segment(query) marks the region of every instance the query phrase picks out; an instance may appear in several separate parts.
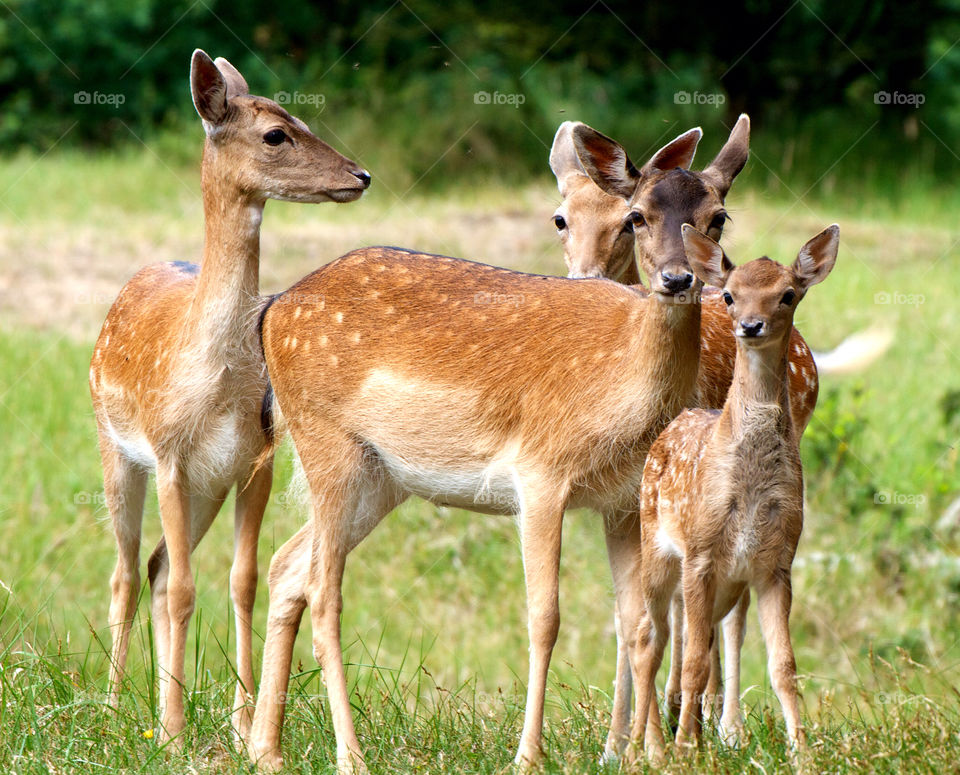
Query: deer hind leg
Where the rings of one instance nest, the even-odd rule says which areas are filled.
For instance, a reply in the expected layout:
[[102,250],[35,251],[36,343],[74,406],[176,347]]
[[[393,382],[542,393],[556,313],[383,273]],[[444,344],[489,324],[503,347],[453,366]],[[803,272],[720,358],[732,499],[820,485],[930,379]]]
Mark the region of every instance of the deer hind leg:
[[281,735],[285,712],[294,645],[306,604],[304,585],[309,574],[313,525],[309,522],[277,550],[271,561],[268,577],[269,605],[260,689],[248,743],[248,754],[261,770],[273,772],[282,768]]
[[238,678],[233,709],[233,725],[235,741],[239,743],[248,738],[252,721],[255,692],[252,653],[252,620],[258,581],[258,565],[257,552],[261,525],[272,485],[272,459],[257,470],[249,481],[247,476],[239,482],[236,505],[234,540],[234,556],[230,579],[230,591],[233,604],[237,636],[236,653]]
[[721,628],[719,624],[714,627],[711,635],[710,658],[710,670],[704,694],[702,711],[703,717],[706,722],[715,724],[719,715],[723,700],[722,695],[723,690],[722,669],[719,647]]
[[798,693],[796,683],[796,664],[789,631],[789,618],[792,600],[791,584],[789,577],[771,579],[758,590],[757,606],[762,632],[768,655],[768,668],[773,688],[783,709],[790,745],[795,750],[804,745],[805,737],[800,718]]
[[605,526],[608,557],[613,580],[616,599],[615,614],[615,624],[617,639],[617,660],[612,715],[603,757],[605,761],[613,761],[619,758],[629,740],[632,682],[631,656],[636,642],[636,633],[643,607],[642,603],[640,569],[640,541],[641,533],[639,519],[632,515],[625,519],[605,518]]
[[529,645],[529,668],[524,723],[515,763],[523,769],[537,765],[542,757],[541,743],[547,676],[552,653],[559,629],[559,564],[560,560],[564,494],[559,495],[555,492],[542,494],[523,492],[521,499],[520,529],[526,590]]
[[746,619],[750,601],[750,592],[748,587],[739,598],[734,608],[723,621],[724,649],[724,678],[723,709],[720,724],[721,738],[729,745],[737,745],[742,738],[744,731],[744,723],[740,707],[740,658],[746,627]]
[[602,761],[606,763],[617,761],[628,741],[631,708],[632,678],[632,669],[630,665],[630,650],[628,645],[629,637],[624,631],[618,603],[615,604],[614,620],[617,643],[616,672],[614,683],[614,693],[610,727],[606,741]]
[[366,772],[366,768],[354,727],[343,661],[340,625],[342,606],[342,584],[346,555],[404,498],[374,455],[351,440],[345,439],[337,450],[327,446],[323,461],[311,461],[307,454],[302,457],[311,492],[314,515],[309,571],[304,592],[311,614],[314,654],[322,669],[331,709],[331,717],[337,744],[337,768],[340,773]]
[[109,612],[109,624],[112,637],[108,702],[112,708],[118,707],[120,689],[126,666],[130,635],[140,589],[140,562],[139,557],[143,512],[148,472],[124,457],[109,438],[100,433],[100,444],[104,481],[105,501],[111,517],[117,546],[117,562],[111,578],[111,600]]
[[185,679],[185,658],[187,634],[195,602],[195,589],[191,570],[190,555],[208,529],[222,505],[229,489],[223,488],[214,495],[189,495],[180,474],[168,467],[158,468],[157,483],[163,535],[148,563],[159,678],[160,722],[159,743],[170,741],[178,749],[183,743],[177,739],[185,727],[183,691]]
[[665,689],[665,700],[666,712],[671,735],[675,735],[678,727],[682,697],[681,680],[685,632],[684,631],[684,608],[682,594],[678,591],[671,603],[671,654],[670,669]]

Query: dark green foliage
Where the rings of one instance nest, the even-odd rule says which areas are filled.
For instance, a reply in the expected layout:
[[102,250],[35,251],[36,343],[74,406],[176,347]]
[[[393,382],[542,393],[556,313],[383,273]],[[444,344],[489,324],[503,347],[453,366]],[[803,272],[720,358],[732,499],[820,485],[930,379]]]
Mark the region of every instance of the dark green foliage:
[[[674,4],[535,2],[506,5],[490,1],[441,0],[305,3],[130,0],[11,0],[0,7],[0,148],[30,146],[44,151],[55,143],[105,145],[134,142],[165,126],[195,126],[187,83],[188,59],[194,46],[228,58],[246,73],[255,92],[273,96],[280,91],[307,99],[287,105],[336,143],[330,128],[373,168],[386,162],[404,170],[409,185],[421,180],[440,185],[467,174],[523,176],[544,171],[547,147],[560,120],[578,117],[630,142],[631,151],[641,158],[653,144],[698,122],[714,128],[747,109],[759,131],[756,172],[772,184],[799,169],[811,184],[842,159],[834,173],[842,181],[870,177],[890,192],[905,178],[921,175],[949,179],[960,165],[950,147],[960,125],[957,103],[960,25],[956,0],[931,0],[836,3],[817,0],[792,5],[760,0],[736,8],[704,2]],[[501,94],[501,104],[477,102],[478,93]],[[909,101],[909,95],[923,95],[919,109]],[[890,104],[876,104],[882,93],[890,95]]]

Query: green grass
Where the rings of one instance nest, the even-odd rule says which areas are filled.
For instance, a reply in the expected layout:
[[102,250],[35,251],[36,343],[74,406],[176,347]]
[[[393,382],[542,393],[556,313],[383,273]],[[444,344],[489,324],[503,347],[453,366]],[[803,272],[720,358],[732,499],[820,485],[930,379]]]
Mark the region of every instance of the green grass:
[[[195,555],[198,601],[188,662],[190,740],[184,756],[169,754],[143,735],[156,725],[153,658],[145,599],[136,624],[127,690],[117,715],[105,708],[108,582],[115,551],[101,496],[102,485],[86,379],[90,349],[110,297],[136,268],[150,261],[198,256],[201,234],[196,172],[145,153],[90,158],[74,155],[0,160],[0,251],[4,264],[0,326],[0,510],[5,540],[0,555],[0,614],[0,770],[16,772],[113,772],[247,771],[230,742],[227,713],[232,697],[233,631],[227,589],[232,540],[230,503]],[[815,771],[951,771],[960,745],[960,525],[939,523],[956,490],[960,406],[955,201],[910,190],[903,208],[884,198],[795,197],[737,183],[728,201],[735,222],[724,242],[736,262],[764,253],[787,261],[804,241],[833,220],[841,223],[841,254],[836,271],[803,302],[797,324],[813,347],[824,351],[860,327],[885,323],[898,331],[890,352],[859,375],[823,378],[820,403],[803,443],[809,508],[794,577],[793,630]],[[499,771],[509,763],[519,737],[527,659],[521,559],[513,520],[438,508],[414,499],[397,510],[350,557],[345,585],[344,642],[360,739],[373,771]],[[271,203],[264,224],[264,285],[276,289],[352,246],[381,243],[402,244],[557,274],[563,266],[549,223],[558,195],[546,180],[510,190],[480,182],[442,195],[413,193],[399,201],[387,189],[403,190],[388,178],[354,205],[313,207]],[[612,601],[602,534],[594,514],[572,511],[565,520],[561,588],[562,623],[548,691],[547,770],[575,772],[596,769],[609,716],[614,660]],[[750,739],[740,751],[725,750],[708,734],[696,766],[724,772],[786,769],[782,717],[766,676],[762,643],[752,616],[744,652],[744,698]],[[283,739],[291,772],[330,771],[333,735],[305,623],[297,646],[293,701]],[[303,520],[286,495],[291,453],[284,449],[261,543],[261,567]],[[156,498],[150,493],[145,521],[145,554],[159,537]],[[262,584],[254,617],[259,660],[267,596]]]

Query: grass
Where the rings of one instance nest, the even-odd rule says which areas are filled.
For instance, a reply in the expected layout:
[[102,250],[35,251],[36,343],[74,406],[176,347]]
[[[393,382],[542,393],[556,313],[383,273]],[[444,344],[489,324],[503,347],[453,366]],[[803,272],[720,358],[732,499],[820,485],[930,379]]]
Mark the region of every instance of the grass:
[[[188,663],[190,741],[183,757],[161,750],[146,735],[155,727],[154,663],[146,604],[137,618],[127,690],[117,715],[105,708],[108,584],[115,553],[105,510],[86,376],[92,342],[113,295],[134,269],[153,260],[196,259],[203,235],[196,171],[147,150],[100,157],[70,154],[0,160],[0,253],[0,423],[7,432],[0,448],[0,512],[6,536],[0,560],[0,666],[0,770],[14,772],[247,771],[242,757],[232,751],[226,713],[232,698],[233,635],[227,588],[232,540],[230,516],[219,518],[195,558],[198,598]],[[803,443],[808,503],[806,527],[795,569],[794,634],[815,771],[947,771],[954,768],[960,736],[960,523],[942,517],[955,494],[960,413],[956,235],[954,201],[911,189],[905,208],[883,198],[844,199],[820,191],[798,202],[786,190],[773,191],[747,179],[728,198],[735,224],[724,241],[737,262],[762,253],[787,261],[804,241],[833,220],[841,224],[841,253],[836,272],[803,302],[797,325],[816,349],[827,349],[855,330],[880,323],[896,328],[898,338],[883,359],[855,376],[823,378],[819,406]],[[508,765],[520,734],[526,665],[522,568],[513,520],[438,508],[414,499],[397,510],[350,557],[345,587],[344,642],[359,734],[373,771],[498,771]],[[508,190],[485,182],[442,194],[410,192],[387,176],[361,202],[343,207],[269,204],[263,228],[263,286],[273,291],[354,246],[381,243],[407,245],[530,270],[560,273],[563,266],[549,220],[559,197],[546,179]],[[601,529],[594,514],[573,511],[565,521],[561,587],[562,624],[548,692],[548,772],[597,770],[609,713],[614,660],[611,595]],[[750,740],[733,752],[708,735],[695,766],[725,772],[786,770],[782,718],[766,677],[762,644],[752,616],[744,652],[744,696]],[[330,771],[334,741],[306,625],[294,661],[299,662],[284,739],[290,772]],[[292,465],[284,450],[261,544],[262,567],[303,520],[285,492]],[[145,552],[159,538],[156,498],[150,493],[145,521]],[[267,596],[261,584],[254,626],[262,634]],[[667,771],[681,771],[690,763],[670,760]]]

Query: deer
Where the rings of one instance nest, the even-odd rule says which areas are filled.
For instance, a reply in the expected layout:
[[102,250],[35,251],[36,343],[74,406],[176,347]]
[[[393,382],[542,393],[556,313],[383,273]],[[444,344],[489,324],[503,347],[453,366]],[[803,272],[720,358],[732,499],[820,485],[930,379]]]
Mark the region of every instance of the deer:
[[[640,267],[649,277],[656,257],[680,245],[682,223],[695,222],[704,203],[678,187],[671,198],[665,197],[655,188],[658,180],[648,175],[641,187],[621,189],[619,181],[612,186],[601,174],[595,182],[578,156],[577,143],[605,143],[627,159],[622,146],[583,123],[567,121],[559,126],[548,158],[563,200],[554,217],[571,278],[604,277],[641,290]],[[736,344],[719,289],[705,288],[701,295],[700,365],[693,405],[709,408],[721,408],[732,380]],[[710,711],[722,692],[721,736],[733,744],[744,732],[739,700],[739,654],[744,637],[749,598],[747,593],[724,626],[726,673],[720,682],[719,636],[713,641],[710,683],[704,701]],[[803,337],[794,329],[791,334],[790,367],[793,419],[799,435],[803,433],[816,404],[819,386],[816,362]],[[625,637],[617,623],[618,645],[613,711],[604,756],[609,761],[617,758],[627,742],[630,718],[631,675]],[[669,718],[675,720],[679,713],[682,638],[675,637],[666,694]],[[680,135],[666,147],[682,147],[686,153],[671,160],[681,168],[689,171],[703,132],[698,127]],[[750,118],[742,113],[718,157],[749,144]],[[719,240],[728,216],[723,206],[727,192],[715,189],[718,196],[710,203],[715,214],[708,226],[709,233]],[[681,633],[682,603],[678,595],[674,612],[675,632]],[[705,173],[688,172],[710,186]]]
[[256,323],[263,303],[259,291],[260,226],[266,199],[302,202],[352,202],[369,187],[370,173],[311,133],[306,124],[269,99],[251,95],[244,77],[224,58],[214,60],[198,48],[191,57],[190,82],[193,102],[205,131],[201,180],[205,227],[202,263],[158,263],[142,269],[123,287],[108,313],[94,349],[89,376],[104,477],[105,498],[116,540],[118,560],[111,578],[109,705],[117,708],[140,587],[140,542],[148,474],[155,470],[163,537],[147,563],[159,670],[160,742],[179,748],[185,726],[183,696],[186,637],[196,598],[189,558],[218,513],[230,489],[237,484],[234,557],[229,582],[237,633],[237,685],[232,718],[235,734],[245,736],[251,723],[254,682],[251,649],[251,622],[258,578],[257,542],[272,482],[272,457],[263,455],[271,440],[260,413],[269,386]]
[[[678,239],[650,261],[650,292],[601,279],[574,279],[531,275],[457,259],[380,246],[353,251],[317,270],[272,299],[262,314],[261,338],[273,389],[273,408],[292,436],[310,492],[311,518],[272,558],[268,579],[270,598],[261,682],[248,749],[262,770],[282,767],[281,735],[294,643],[304,610],[310,608],[314,653],[325,678],[335,736],[338,771],[366,769],[352,719],[341,648],[342,583],[348,555],[394,507],[411,495],[481,513],[518,514],[526,586],[530,656],[524,722],[515,762],[526,768],[540,761],[547,672],[559,628],[559,568],[563,514],[567,508],[592,507],[603,519],[623,630],[636,629],[642,604],[638,576],[640,525],[634,507],[648,445],[689,402],[696,386],[700,349],[699,285]],[[746,161],[746,138],[740,134],[699,177],[680,168],[696,138],[689,135],[664,147],[639,171],[611,142],[588,140],[581,152],[612,181],[646,191],[648,177],[663,196],[689,196],[701,204],[689,217],[706,230],[722,211],[722,197]],[[584,318],[591,321],[590,336],[582,336]]]
[[[834,267],[838,252],[839,228],[835,223],[807,242],[789,267],[763,257],[735,268],[717,242],[687,224],[683,226],[683,240],[692,269],[701,281],[719,287],[737,338],[736,373],[722,410],[687,409],[669,424],[650,448],[645,464],[640,496],[641,567],[644,613],[630,647],[637,684],[638,709],[631,738],[640,740],[641,724],[654,697],[653,683],[670,629],[668,610],[679,589],[684,599],[684,648],[682,664],[682,702],[676,738],[677,746],[693,746],[701,733],[700,699],[709,675],[709,645],[713,627],[738,603],[747,587],[754,587],[772,686],[782,707],[792,751],[804,746],[796,683],[796,665],[790,637],[791,571],[803,525],[803,480],[797,429],[792,419],[788,364],[794,313],[810,287],[823,281]],[[646,730],[647,755],[657,759],[663,752],[663,732]]]

